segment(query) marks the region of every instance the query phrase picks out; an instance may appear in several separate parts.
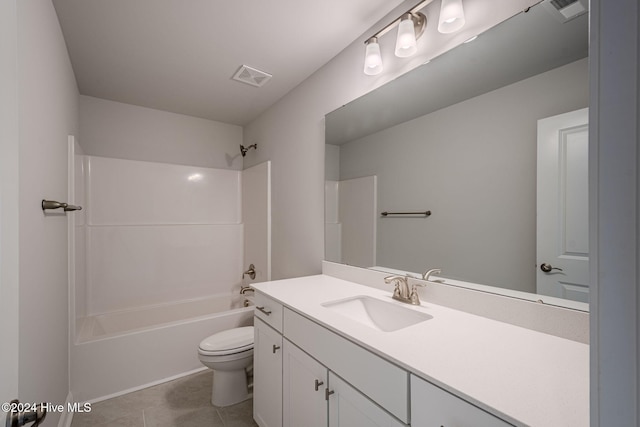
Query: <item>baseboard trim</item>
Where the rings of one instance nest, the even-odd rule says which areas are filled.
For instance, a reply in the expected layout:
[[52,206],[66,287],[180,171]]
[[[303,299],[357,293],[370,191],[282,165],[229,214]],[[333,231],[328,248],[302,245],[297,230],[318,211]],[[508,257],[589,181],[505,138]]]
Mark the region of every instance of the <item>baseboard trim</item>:
[[203,367],[175,375],[155,381],[145,384],[114,393],[104,396],[89,400],[87,403],[91,403],[92,404],[124,395],[133,392],[137,391],[170,381],[201,372],[210,369],[206,367]]
[[66,399],[65,404],[65,409],[62,413],[58,423],[58,427],[70,427],[72,423],[73,419],[73,412],[68,410],[69,407],[73,405],[74,401],[73,400],[73,396],[71,392],[69,392]]

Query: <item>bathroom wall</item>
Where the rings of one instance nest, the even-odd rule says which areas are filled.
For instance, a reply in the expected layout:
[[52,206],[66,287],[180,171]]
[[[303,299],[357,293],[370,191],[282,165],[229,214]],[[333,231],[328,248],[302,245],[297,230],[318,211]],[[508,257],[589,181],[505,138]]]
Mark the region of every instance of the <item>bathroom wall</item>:
[[[420,211],[432,210],[433,214],[427,221],[393,220],[378,218],[378,265],[419,272],[424,269],[425,259],[444,270],[448,278],[458,278],[535,293],[536,287],[532,266],[536,264],[536,208],[537,120],[588,106],[588,58],[575,62],[507,86],[340,146],[340,180],[378,174],[378,206],[380,210]],[[513,108],[522,102],[526,99],[526,108]],[[507,252],[503,248],[519,248]],[[533,274],[523,275],[528,270]]]
[[242,143],[242,128],[239,126],[183,115],[96,98],[82,95],[79,99],[80,105],[80,142],[86,154],[106,157],[228,169],[240,170],[244,167],[238,146]]
[[[67,172],[68,134],[78,135],[78,90],[60,27],[51,1],[33,0],[21,0],[17,2],[18,36],[19,166],[19,180],[11,184],[19,187],[19,225],[15,224],[19,234],[19,323],[17,327],[19,332],[19,397],[24,402],[47,402],[64,405],[69,389],[68,330],[67,216],[63,213],[44,214],[40,206],[42,198],[67,201]],[[45,424],[56,425],[60,417],[60,413],[49,413]]]
[[[394,37],[390,34],[381,38],[381,50],[385,61],[383,73],[377,76],[363,75],[364,41],[373,33],[413,6],[416,2],[408,0],[398,7],[311,76],[276,103],[244,129],[244,141],[258,142],[260,149],[249,153],[245,159],[245,167],[268,160],[272,160],[273,208],[273,279],[321,273],[321,261],[324,257],[324,115],[408,71],[454,46],[534,4],[537,0],[494,0],[492,8],[487,8],[480,1],[465,1],[465,11],[480,13],[486,20],[487,26],[469,25],[459,32],[452,35],[438,34],[434,25],[428,25],[425,34],[418,44],[418,52],[412,58],[402,59],[393,56]],[[439,2],[435,2],[423,9],[430,23],[437,22]]]
[[270,161],[242,170],[242,183],[241,187],[242,201],[242,218],[244,238],[243,249],[243,271],[246,271],[252,263],[256,274],[254,279],[247,275],[243,277],[243,284],[246,285],[251,283],[271,280],[271,166]]
[[[77,301],[79,310],[85,308],[87,316],[124,309],[190,299],[231,292],[233,287],[239,285],[242,265],[242,237],[240,183],[240,171],[118,159],[85,155],[84,166],[86,172],[86,288],[85,301]],[[82,290],[77,290],[76,295],[82,298]]]

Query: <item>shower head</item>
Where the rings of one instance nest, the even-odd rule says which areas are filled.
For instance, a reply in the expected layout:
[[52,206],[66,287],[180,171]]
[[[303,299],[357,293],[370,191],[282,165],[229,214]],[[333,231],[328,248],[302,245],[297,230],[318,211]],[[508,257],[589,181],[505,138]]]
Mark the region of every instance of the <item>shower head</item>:
[[250,145],[249,146],[245,148],[241,143],[240,145],[240,149],[242,157],[245,157],[248,150],[251,148],[257,149],[257,143]]

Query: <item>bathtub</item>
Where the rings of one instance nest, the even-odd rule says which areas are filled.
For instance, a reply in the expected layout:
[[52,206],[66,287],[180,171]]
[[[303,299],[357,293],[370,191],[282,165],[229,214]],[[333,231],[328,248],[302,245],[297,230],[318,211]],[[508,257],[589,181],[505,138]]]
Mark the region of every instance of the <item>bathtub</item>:
[[204,368],[198,358],[197,350],[199,342],[207,336],[226,329],[253,324],[253,307],[243,307],[244,296],[227,294],[217,296],[97,315],[79,319],[77,323],[77,336],[71,350],[71,380],[73,400],[77,402],[98,401],[163,382]]

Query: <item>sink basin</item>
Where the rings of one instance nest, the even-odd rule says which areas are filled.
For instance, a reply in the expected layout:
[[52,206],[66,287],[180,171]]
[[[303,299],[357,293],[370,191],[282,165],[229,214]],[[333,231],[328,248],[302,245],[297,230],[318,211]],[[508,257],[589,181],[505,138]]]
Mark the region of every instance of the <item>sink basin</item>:
[[342,315],[379,331],[388,332],[396,331],[415,324],[431,319],[431,315],[400,306],[393,303],[366,296],[356,296],[350,298],[322,303],[321,305]]

